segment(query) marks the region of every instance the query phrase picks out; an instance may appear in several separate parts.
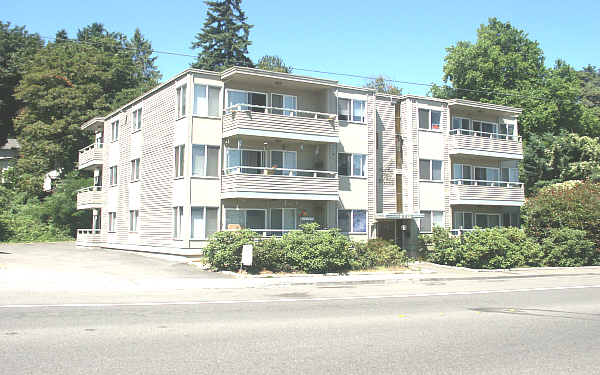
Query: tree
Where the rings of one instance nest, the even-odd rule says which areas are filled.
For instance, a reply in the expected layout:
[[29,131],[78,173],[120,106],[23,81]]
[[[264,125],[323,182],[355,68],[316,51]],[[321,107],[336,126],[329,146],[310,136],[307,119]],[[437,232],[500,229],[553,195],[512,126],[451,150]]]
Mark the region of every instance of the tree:
[[278,56],[274,55],[265,55],[259,60],[256,67],[259,69],[267,70],[277,72],[292,73],[292,66],[286,66],[282,58]]
[[[148,82],[142,65],[136,63],[134,51],[127,48],[127,39],[122,33],[109,33],[101,24],[93,24],[79,31],[77,41],[61,39],[59,42],[49,43],[35,54],[29,67],[16,89],[15,94],[16,98],[24,103],[25,107],[15,124],[21,146],[22,157],[18,161],[15,168],[15,188],[25,188],[30,192],[40,188],[41,176],[52,169],[61,169],[66,173],[74,168],[79,149],[90,143],[89,135],[84,134],[80,128],[81,124],[94,116],[103,115],[139,95]],[[34,183],[34,187],[25,185]]]
[[389,94],[394,95],[401,95],[403,90],[390,83],[388,83],[386,78],[382,74],[376,78],[369,81],[368,83],[364,86],[368,88],[375,89],[379,93]]
[[153,52],[151,43],[143,37],[139,28],[136,28],[133,37],[125,45],[133,51],[133,61],[137,68],[135,73],[141,72],[140,76],[135,78],[141,82],[143,82],[147,85],[149,89],[158,84],[158,83],[162,77],[155,64],[157,56],[152,56]]
[[0,146],[5,144],[7,137],[14,136],[13,121],[22,105],[14,96],[14,90],[18,83],[22,77],[23,71],[30,63],[32,57],[37,50],[41,48],[43,44],[38,34],[29,34],[25,29],[25,27],[11,26],[10,22],[6,23],[0,22]]
[[195,40],[192,44],[192,49],[201,49],[195,62],[192,67],[200,69],[215,71],[221,71],[233,66],[253,67],[252,61],[247,57],[248,47],[251,43],[249,39],[249,31],[253,26],[246,22],[246,17],[240,6],[241,0],[224,0],[220,1],[204,1],[208,7],[206,20],[200,33],[196,33]]

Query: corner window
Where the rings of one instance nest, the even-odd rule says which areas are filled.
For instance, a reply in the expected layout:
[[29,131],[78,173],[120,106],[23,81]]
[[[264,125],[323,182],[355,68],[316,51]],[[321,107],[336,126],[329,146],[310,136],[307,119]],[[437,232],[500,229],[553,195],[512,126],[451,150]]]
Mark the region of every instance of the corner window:
[[193,112],[195,116],[210,117],[219,117],[219,98],[221,89],[218,87],[210,86],[199,84],[194,84],[194,93]]
[[436,226],[443,227],[443,211],[420,211],[424,216],[420,222],[420,232],[424,233],[428,233],[432,232],[432,228]]
[[338,227],[342,233],[366,233],[366,210],[338,210]]
[[185,84],[179,87],[178,87],[176,91],[177,95],[177,117],[178,119],[185,116],[186,114],[186,93],[187,85]]
[[110,212],[108,213],[109,221],[109,225],[108,232],[112,233],[116,232],[116,212]]
[[118,140],[119,132],[119,120],[118,120],[111,122],[111,136],[112,136],[111,140],[114,142]]
[[361,122],[364,123],[365,121],[365,101],[361,100],[353,100],[353,121],[357,122]]
[[118,183],[118,168],[117,166],[113,166],[109,168],[109,185],[112,186],[116,186]]
[[419,126],[420,129],[431,130],[441,130],[441,112],[439,111],[421,108],[418,110]]
[[129,231],[132,232],[138,232],[138,228],[139,210],[130,210],[129,213]]
[[173,238],[176,239],[180,239],[181,237],[182,224],[183,212],[183,207],[181,206],[175,206],[177,207],[173,207]]
[[363,154],[338,153],[338,174],[342,176],[349,176],[362,177],[366,176],[366,161],[367,155]]
[[425,181],[442,181],[442,167],[443,161],[438,160],[419,159],[419,174],[420,180]]
[[140,169],[139,171],[140,165],[140,160],[138,157],[137,159],[131,160],[131,172],[130,181],[132,182],[139,181],[140,177]]
[[217,231],[218,221],[218,208],[210,207],[191,207],[191,228],[190,239],[207,239],[211,235]]
[[174,159],[175,169],[175,177],[183,177],[184,175],[184,153],[185,147],[184,145],[180,145],[175,147]]
[[218,177],[218,172],[219,146],[195,145],[192,145],[192,176],[209,176]]
[[138,109],[133,111],[132,114],[132,131],[134,132],[140,130],[142,125],[142,107]]

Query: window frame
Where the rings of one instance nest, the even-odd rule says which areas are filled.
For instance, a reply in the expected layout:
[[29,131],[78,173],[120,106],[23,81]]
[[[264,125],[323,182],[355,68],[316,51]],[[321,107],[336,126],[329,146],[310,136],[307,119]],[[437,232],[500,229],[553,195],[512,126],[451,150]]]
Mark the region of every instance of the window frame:
[[174,172],[174,178],[178,179],[179,178],[185,178],[185,144],[181,144],[174,146]]
[[[442,111],[440,110],[423,107],[419,107],[417,111],[418,126],[418,130],[437,132],[442,132]],[[421,127],[421,120],[420,111],[428,111],[428,127],[426,128]],[[438,128],[433,128],[432,113],[434,112],[438,112],[440,117],[439,121]]]
[[[269,96],[267,92],[248,91],[244,90],[236,89],[231,89],[227,88],[226,91],[226,98],[225,102],[228,109],[232,106],[229,105],[229,97],[231,92],[235,92],[244,93],[246,96],[246,103],[240,105],[242,111],[247,111],[265,113],[267,112],[267,108],[255,108],[254,111],[252,106],[255,104],[249,103],[250,99],[249,94],[256,94],[265,96],[265,107],[268,107],[269,101],[268,103]],[[243,107],[246,106],[246,108]]]
[[111,211],[109,212],[108,213],[108,233],[116,233],[116,211]]
[[117,142],[119,138],[119,119],[117,119],[111,122],[111,142]]
[[[220,111],[221,103],[221,92],[222,88],[221,86],[213,85],[202,83],[193,83],[193,95],[192,116],[196,117],[209,118],[220,118],[221,110]],[[217,112],[216,116],[211,116],[209,111],[210,105],[210,88],[218,89],[217,108]],[[196,87],[203,86],[206,100],[205,101],[205,108],[202,110],[199,108],[198,103],[196,96]],[[204,110],[205,114],[200,113]]]
[[132,233],[137,233],[139,229],[138,227],[139,221],[139,210],[135,209],[137,210],[129,210],[129,232]]
[[[338,157],[337,162],[338,166],[337,170],[338,176],[342,176],[358,178],[368,178],[368,154],[356,153],[338,152]],[[350,170],[350,174],[341,174],[339,167],[339,161],[340,155],[350,155],[350,161],[349,166]],[[354,175],[354,159],[355,155],[364,158],[364,164],[360,167],[364,175]]]
[[[336,226],[340,231],[341,233],[348,234],[366,234],[368,225],[368,210],[364,209],[344,209],[338,208],[336,218]],[[364,231],[354,231],[355,212],[359,212],[357,211],[364,212],[365,216],[365,226]],[[350,231],[343,231],[339,224],[339,218],[340,212],[349,213],[350,217],[349,223],[349,227]]]
[[132,159],[130,162],[130,182],[136,182],[140,181],[140,158],[135,158],[137,159]]
[[[204,144],[192,144],[192,159],[190,165],[191,170],[189,175],[194,178],[218,178],[220,175],[220,146]],[[199,147],[204,147],[204,164],[203,166],[204,170],[204,174],[194,174],[194,147],[198,148]],[[211,148],[217,150],[216,171],[216,175],[208,175],[208,150]]]
[[[350,123],[367,124],[367,114],[366,116],[367,108],[367,99],[357,99],[341,96],[337,96],[336,113],[338,121],[341,121]],[[340,119],[340,100],[345,100],[349,101],[349,110],[348,119]],[[363,110],[362,117],[359,121],[354,119],[355,102],[359,102],[363,103],[362,108]]]
[[247,222],[247,211],[263,211],[264,213],[265,220],[264,221],[264,228],[251,228],[254,230],[258,230],[262,229],[264,230],[269,229],[268,226],[268,209],[264,208],[225,208],[225,220],[223,221],[223,225],[227,227],[227,212],[230,211],[237,211],[244,212],[244,224],[241,229],[248,229]]
[[[281,93],[271,92],[270,95],[270,100],[271,114],[276,114],[285,116],[290,117],[297,117],[298,105],[298,95],[293,95],[285,94]],[[293,109],[291,109],[284,107],[275,107],[273,103],[273,95],[282,96],[282,105],[285,105],[285,98],[288,97],[294,98],[294,103],[295,105]],[[281,113],[275,113],[275,111],[281,111]],[[287,111],[291,113],[288,114],[284,113]]]
[[[216,223],[216,227],[213,233],[219,232],[218,224],[219,218],[219,208],[215,206],[190,206],[190,240],[196,240],[194,241],[202,240],[206,240],[210,237],[207,235],[208,231],[208,227],[207,215],[208,209],[216,209],[216,217],[217,221]],[[194,233],[193,216],[194,209],[202,209],[203,220],[202,231],[199,236]]]
[[109,186],[112,187],[117,186],[118,184],[118,165],[114,165],[109,167]]
[[173,230],[172,235],[174,240],[181,240],[182,231],[183,215],[183,206],[173,206]]
[[[424,182],[430,182],[439,183],[444,181],[444,162],[443,160],[435,159],[419,159],[419,181]],[[427,161],[429,165],[429,179],[425,179],[421,177],[421,161]],[[440,178],[439,180],[435,179],[434,181],[433,176],[433,163],[434,161],[439,162],[441,163],[440,170]]]
[[187,111],[187,83],[179,85],[176,89],[176,120],[186,117]]
[[132,111],[132,133],[134,133],[140,131],[142,127],[142,107],[138,107],[138,108]]
[[[425,219],[421,217],[419,224],[419,232],[422,233],[433,233],[433,230],[435,226],[441,227],[444,228],[445,224],[444,225],[445,213],[444,211],[436,210],[421,210],[420,213],[424,215],[428,215],[429,220],[431,227],[429,231],[427,231],[423,230],[423,224],[421,220]],[[434,221],[434,213],[441,214],[441,225]]]

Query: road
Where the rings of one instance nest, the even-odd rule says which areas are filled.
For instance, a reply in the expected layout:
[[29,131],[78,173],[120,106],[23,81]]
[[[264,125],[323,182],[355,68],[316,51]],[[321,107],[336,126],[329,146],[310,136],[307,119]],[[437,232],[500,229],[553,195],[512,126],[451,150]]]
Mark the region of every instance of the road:
[[16,305],[0,297],[0,374],[282,374],[304,373],[317,374],[586,374],[600,373],[600,275],[583,275],[570,278],[552,277],[495,281],[469,280],[416,284],[366,285],[317,288],[313,286],[225,291],[199,291],[182,295],[140,296],[112,304],[109,297],[78,305],[29,303]]

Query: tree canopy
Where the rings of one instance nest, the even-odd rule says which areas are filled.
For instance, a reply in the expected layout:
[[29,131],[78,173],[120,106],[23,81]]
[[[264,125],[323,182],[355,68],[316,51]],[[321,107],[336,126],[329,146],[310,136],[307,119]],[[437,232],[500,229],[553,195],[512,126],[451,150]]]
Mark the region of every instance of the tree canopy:
[[253,25],[248,24],[245,14],[241,7],[241,0],[223,0],[221,1],[204,1],[208,7],[206,19],[200,32],[196,34],[195,39],[192,43],[192,49],[200,49],[196,62],[191,65],[195,68],[214,71],[221,71],[233,66],[239,66],[254,67],[252,61],[247,57],[248,47],[251,43],[249,39],[249,32]]
[[256,68],[266,70],[277,72],[292,73],[292,67],[286,66],[282,58],[278,56],[274,55],[264,55],[258,62]]
[[402,95],[402,90],[396,86],[388,82],[386,78],[382,74],[376,78],[369,81],[365,86],[365,87],[373,89],[380,93],[395,95]]

